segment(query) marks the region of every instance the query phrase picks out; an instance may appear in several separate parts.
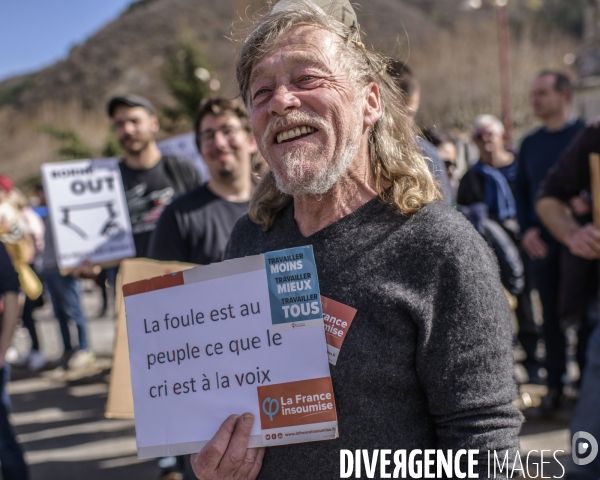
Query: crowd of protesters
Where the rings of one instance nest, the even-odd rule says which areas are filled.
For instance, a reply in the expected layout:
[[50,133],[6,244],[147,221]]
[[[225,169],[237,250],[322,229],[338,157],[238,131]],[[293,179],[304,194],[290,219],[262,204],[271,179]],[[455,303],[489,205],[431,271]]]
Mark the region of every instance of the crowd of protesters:
[[[539,409],[546,416],[554,415],[564,402],[564,387],[569,385],[582,391],[574,422],[600,434],[597,405],[600,400],[600,331],[598,327],[598,259],[600,255],[600,232],[590,225],[592,209],[587,155],[600,151],[600,133],[598,125],[587,126],[570,111],[572,89],[570,79],[559,71],[543,71],[532,81],[531,94],[533,112],[543,125],[525,137],[516,152],[505,148],[503,123],[485,111],[474,119],[470,136],[478,157],[465,160],[465,146],[447,133],[429,128],[416,138],[419,150],[437,183],[441,199],[462,212],[495,252],[505,292],[513,307],[518,325],[516,336],[524,353],[522,362],[530,382],[548,386]],[[252,195],[266,168],[253,135],[249,115],[242,101],[215,97],[200,104],[194,128],[197,146],[211,175],[204,180],[189,162],[160,153],[155,140],[160,124],[153,105],[140,95],[128,94],[111,98],[107,111],[124,153],[120,167],[138,257],[202,264],[221,261],[235,224],[248,212]],[[0,348],[0,395],[0,435],[7,448],[0,448],[0,461],[4,479],[27,478],[23,458],[7,419],[8,404],[3,395],[8,368],[3,360],[19,315],[31,338],[31,350],[13,363],[36,372],[46,364],[32,313],[42,299],[42,283],[50,299],[64,345],[62,364],[67,368],[78,369],[95,362],[87,334],[87,319],[82,307],[80,278],[59,271],[42,187],[35,189],[29,201],[7,177],[0,175],[0,287],[4,308]],[[403,62],[390,62],[387,72],[403,92],[408,121],[413,125],[422,93],[414,72]],[[582,376],[575,382],[567,376],[567,328],[577,331],[576,359]],[[170,457],[159,460],[164,479],[182,478],[189,462]],[[104,291],[103,314],[109,301],[104,288],[107,283],[114,289],[117,268],[95,272]],[[539,293],[543,322],[536,322],[532,292]],[[72,344],[69,323],[77,325],[78,343]]]

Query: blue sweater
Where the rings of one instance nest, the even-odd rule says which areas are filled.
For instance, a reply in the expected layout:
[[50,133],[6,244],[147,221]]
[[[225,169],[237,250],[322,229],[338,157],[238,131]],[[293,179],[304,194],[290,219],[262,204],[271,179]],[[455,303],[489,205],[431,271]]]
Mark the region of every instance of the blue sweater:
[[520,226],[521,232],[525,232],[529,227],[536,226],[544,229],[535,211],[535,202],[539,188],[551,167],[556,163],[561,154],[571,142],[584,127],[585,123],[579,119],[567,124],[561,131],[551,132],[543,127],[527,136],[522,143],[519,155],[518,169],[515,193],[517,208],[517,215]]

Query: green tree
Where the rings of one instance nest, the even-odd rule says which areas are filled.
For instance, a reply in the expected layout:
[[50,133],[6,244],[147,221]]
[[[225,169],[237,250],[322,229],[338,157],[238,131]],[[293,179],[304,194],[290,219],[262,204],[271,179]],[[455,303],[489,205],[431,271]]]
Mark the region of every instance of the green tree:
[[121,155],[124,151],[115,134],[113,130],[110,130],[105,143],[104,147],[102,151],[102,156],[106,158],[107,157],[117,157]]
[[61,142],[57,151],[58,155],[64,160],[91,158],[93,157],[93,151],[79,136],[74,130],[57,128],[49,125],[44,125],[39,128],[39,130],[50,135],[53,138]]
[[176,106],[163,108],[163,114],[170,123],[162,126],[167,130],[178,130],[192,126],[198,106],[203,99],[208,97],[211,91],[209,85],[210,76],[206,76],[208,63],[202,50],[199,45],[189,39],[185,39],[180,41],[168,56],[163,71],[163,78],[176,102]]
[[26,177],[22,179],[17,182],[18,187],[24,192],[26,193],[38,185],[42,185],[42,180],[41,173],[37,172]]
[[584,19],[586,3],[586,0],[545,0],[542,7],[538,9],[536,19],[547,26],[556,26],[561,29],[568,32],[579,36],[583,34]]
[[6,105],[12,105],[18,102],[22,93],[29,89],[33,84],[35,80],[35,74],[31,74],[21,79],[18,83],[3,87],[0,88],[0,107]]
[[542,31],[547,30],[558,29],[573,35],[581,36],[583,31],[586,0],[514,0],[509,3],[512,8],[512,19],[513,24],[523,26],[528,23],[537,27],[541,27]]

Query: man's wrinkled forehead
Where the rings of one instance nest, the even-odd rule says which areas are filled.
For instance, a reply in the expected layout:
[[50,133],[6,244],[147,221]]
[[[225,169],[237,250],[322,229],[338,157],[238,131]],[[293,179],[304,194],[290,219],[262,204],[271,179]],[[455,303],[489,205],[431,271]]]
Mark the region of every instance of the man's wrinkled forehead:
[[250,84],[264,75],[268,75],[274,69],[274,64],[281,61],[286,68],[291,68],[301,65],[314,66],[331,71],[336,60],[336,54],[340,41],[336,35],[321,28],[307,25],[301,25],[293,28],[278,41],[268,53],[254,64],[250,79]]

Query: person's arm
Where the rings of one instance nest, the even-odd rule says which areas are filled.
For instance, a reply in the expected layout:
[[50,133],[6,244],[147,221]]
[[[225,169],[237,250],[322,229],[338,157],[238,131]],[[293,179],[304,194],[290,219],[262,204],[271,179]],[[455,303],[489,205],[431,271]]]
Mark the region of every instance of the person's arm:
[[3,295],[4,310],[2,318],[2,324],[0,330],[0,368],[3,368],[6,352],[10,345],[15,328],[19,319],[18,293],[19,289],[19,283],[18,276],[4,246],[0,241],[0,295]]
[[517,217],[521,233],[521,245],[523,249],[529,257],[535,260],[545,258],[548,253],[548,245],[542,240],[540,227],[531,224],[532,210],[530,195],[530,191],[525,167],[526,161],[526,150],[527,144],[525,141],[518,159],[518,167],[515,185],[515,198],[517,210]]
[[456,228],[464,233],[447,239],[445,249],[439,253],[441,266],[427,276],[435,283],[427,289],[435,296],[423,299],[424,305],[431,298],[431,305],[423,314],[424,324],[416,357],[418,377],[427,395],[429,410],[434,420],[437,440],[437,449],[445,450],[474,449],[480,451],[476,458],[479,463],[475,471],[480,473],[480,478],[487,478],[487,452],[493,450],[503,455],[508,451],[511,463],[514,459],[519,443],[518,437],[523,417],[513,403],[518,391],[514,379],[514,363],[512,349],[512,324],[511,313],[500,282],[496,260],[484,241],[472,229]]
[[555,238],[566,246],[572,254],[589,260],[600,259],[600,230],[589,224],[582,226],[572,217],[572,212],[568,205],[558,198],[550,197],[542,197],[536,204],[536,210],[541,220]]
[[527,180],[526,167],[527,157],[526,153],[527,141],[525,141],[517,158],[518,164],[514,193],[517,211],[517,217],[521,232],[524,233],[532,226],[531,221],[531,213],[529,184]]
[[468,172],[466,172],[460,180],[458,185],[457,196],[456,200],[458,205],[462,205],[467,206],[472,202],[469,201],[468,194],[467,190],[468,190]]
[[595,259],[600,258],[600,231],[591,224],[582,227],[574,218],[568,201],[590,186],[589,161],[590,153],[599,150],[598,136],[600,132],[599,128],[595,126],[590,126],[583,131],[571,144],[563,154],[557,163],[549,172],[539,191],[536,207],[536,211],[541,220],[555,238],[560,242],[567,246],[572,254],[587,259]]
[[0,370],[4,365],[6,353],[11,343],[19,318],[18,293],[13,291],[3,293],[3,298],[4,310],[2,318],[2,324],[0,334]]
[[148,258],[156,260],[167,261],[190,262],[190,254],[184,233],[178,224],[174,209],[172,204],[167,206],[161,215],[151,238],[148,254]]

